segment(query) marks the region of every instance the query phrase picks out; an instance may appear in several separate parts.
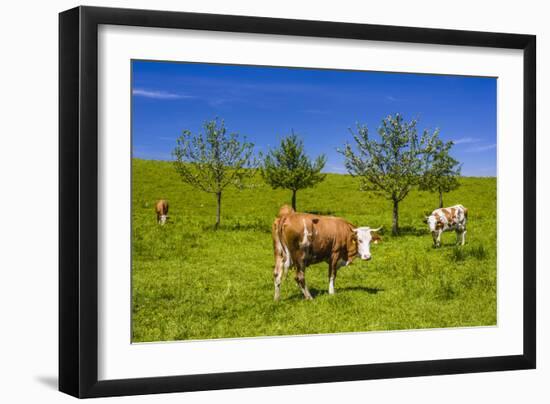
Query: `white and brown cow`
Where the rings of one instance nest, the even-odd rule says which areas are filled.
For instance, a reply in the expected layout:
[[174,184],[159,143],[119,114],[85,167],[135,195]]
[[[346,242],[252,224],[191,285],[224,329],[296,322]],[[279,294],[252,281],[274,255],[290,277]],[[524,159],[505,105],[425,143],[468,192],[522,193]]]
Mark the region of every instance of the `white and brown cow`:
[[468,213],[468,209],[461,205],[456,205],[448,208],[441,208],[434,210],[430,216],[426,219],[433,238],[434,247],[441,247],[441,234],[445,231],[456,230],[457,239],[456,243],[461,245],[465,244],[466,225]]
[[357,255],[364,260],[371,260],[370,243],[377,243],[380,239],[376,231],[380,230],[367,227],[356,227],[342,218],[294,212],[290,207],[284,206],[273,223],[272,232],[275,261],[274,274],[274,282],[275,290],[274,299],[278,300],[280,296],[280,288],[283,274],[292,266],[296,269],[295,279],[306,300],[312,298],[305,281],[305,270],[309,265],[321,262],[328,262],[329,294],[334,294],[334,284],[338,268],[350,264]]
[[155,207],[157,218],[157,223],[163,225],[166,223],[168,216],[168,212],[169,206],[168,201],[162,199],[156,202]]

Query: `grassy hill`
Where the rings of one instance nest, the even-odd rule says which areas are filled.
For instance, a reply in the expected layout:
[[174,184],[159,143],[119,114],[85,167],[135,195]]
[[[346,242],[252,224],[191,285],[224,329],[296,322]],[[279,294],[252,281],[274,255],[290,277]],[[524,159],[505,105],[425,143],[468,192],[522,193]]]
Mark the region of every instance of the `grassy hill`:
[[[192,188],[181,181],[170,162],[133,159],[133,199],[132,322],[134,342],[385,330],[496,325],[496,178],[463,178],[459,189],[444,196],[446,207],[459,203],[470,208],[465,247],[454,247],[455,233],[443,233],[443,248],[434,249],[426,226],[422,221],[425,212],[437,207],[438,195],[414,190],[400,205],[401,236],[391,237],[391,202],[376,193],[358,191],[358,181],[347,175],[330,174],[317,188],[297,192],[298,210],[341,216],[357,225],[384,226],[383,242],[370,248],[373,258],[370,262],[355,261],[352,265],[340,269],[336,281],[336,295],[328,296],[328,265],[323,263],[307,268],[306,280],[315,300],[304,301],[290,271],[282,285],[281,302],[273,302],[271,223],[281,205],[290,201],[290,191],[273,190],[259,179],[244,190],[230,188],[223,194],[221,229],[214,231],[215,197]],[[169,222],[164,226],[157,225],[154,204],[161,197],[170,201]]]

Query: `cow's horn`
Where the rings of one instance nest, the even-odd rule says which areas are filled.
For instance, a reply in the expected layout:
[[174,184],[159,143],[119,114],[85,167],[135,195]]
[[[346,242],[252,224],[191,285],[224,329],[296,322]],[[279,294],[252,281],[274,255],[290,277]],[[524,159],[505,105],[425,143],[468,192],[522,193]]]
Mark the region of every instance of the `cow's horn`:
[[371,229],[371,231],[377,232],[381,230],[383,226],[378,227],[380,228],[375,229]]

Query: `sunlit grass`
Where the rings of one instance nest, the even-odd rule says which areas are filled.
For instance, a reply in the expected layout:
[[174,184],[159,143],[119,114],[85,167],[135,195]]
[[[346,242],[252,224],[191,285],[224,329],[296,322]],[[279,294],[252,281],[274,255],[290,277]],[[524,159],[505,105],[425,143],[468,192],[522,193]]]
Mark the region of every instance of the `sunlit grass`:
[[[336,283],[336,295],[328,296],[327,264],[317,264],[307,269],[306,278],[315,300],[304,302],[290,271],[283,283],[280,303],[273,302],[271,223],[280,206],[290,200],[290,192],[272,189],[259,180],[243,190],[229,189],[223,195],[221,229],[214,231],[215,199],[212,195],[197,191],[182,183],[170,163],[135,159],[133,163],[133,266],[132,270],[133,338],[134,342],[257,336],[467,326],[494,325],[496,320],[496,180],[492,178],[464,178],[460,188],[444,196],[446,206],[460,203],[469,208],[469,221],[465,247],[455,247],[455,233],[443,233],[441,248],[433,249],[431,236],[423,222],[424,213],[436,207],[438,195],[414,191],[400,205],[401,236],[391,237],[391,203],[375,192],[359,192],[357,181],[349,176],[332,174],[316,188],[298,192],[298,210],[341,216],[358,225],[384,226],[383,242],[371,248],[373,259],[367,263],[357,261],[339,271]],[[163,227],[156,224],[154,202],[162,197],[170,201],[169,223]]]

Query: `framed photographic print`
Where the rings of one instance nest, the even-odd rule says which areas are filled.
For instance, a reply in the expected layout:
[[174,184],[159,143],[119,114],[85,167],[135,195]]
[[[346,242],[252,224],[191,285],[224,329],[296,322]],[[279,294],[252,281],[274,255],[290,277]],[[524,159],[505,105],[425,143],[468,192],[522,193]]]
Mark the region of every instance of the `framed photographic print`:
[[401,377],[535,368],[535,325],[535,36],[525,35],[157,11],[80,7],[60,13],[60,334],[59,389],[78,398]]

